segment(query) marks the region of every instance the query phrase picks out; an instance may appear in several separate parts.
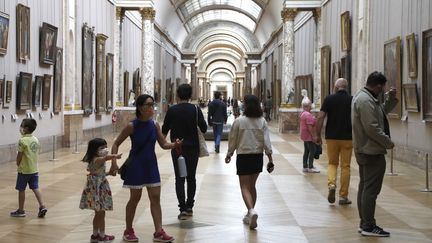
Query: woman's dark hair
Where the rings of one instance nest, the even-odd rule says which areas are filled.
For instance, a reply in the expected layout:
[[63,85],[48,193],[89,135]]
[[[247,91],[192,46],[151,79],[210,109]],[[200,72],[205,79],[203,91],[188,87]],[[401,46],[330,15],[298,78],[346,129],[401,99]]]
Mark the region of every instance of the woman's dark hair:
[[85,162],[89,163],[90,162],[97,156],[98,149],[99,147],[107,145],[107,141],[101,138],[95,138],[89,141],[87,151],[82,161]]
[[367,86],[376,87],[378,85],[385,85],[385,84],[387,81],[386,77],[380,72],[374,71],[368,76],[366,84]]
[[177,89],[177,94],[181,101],[182,100],[189,100],[191,98],[192,94],[192,86],[188,84],[184,83],[184,84],[179,85]]
[[140,107],[144,105],[146,100],[149,98],[151,98],[154,103],[154,98],[151,96],[147,94],[141,94],[143,95],[138,96],[135,102],[136,110],[136,116],[138,119],[141,115],[140,110],[139,112],[139,107]]
[[250,95],[250,94],[244,96],[244,108],[245,106],[244,115],[247,117],[255,118],[262,117],[263,113],[262,109],[261,108],[259,100],[255,95]]

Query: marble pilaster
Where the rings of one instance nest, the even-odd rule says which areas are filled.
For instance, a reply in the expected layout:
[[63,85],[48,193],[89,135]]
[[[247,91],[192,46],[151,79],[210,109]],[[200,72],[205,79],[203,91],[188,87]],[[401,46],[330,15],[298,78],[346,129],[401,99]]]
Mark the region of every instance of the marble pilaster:
[[116,7],[115,12],[116,10],[116,15],[114,30],[114,83],[113,85],[115,106],[123,106],[123,98],[124,100],[123,93],[124,86],[123,88],[122,68],[123,70],[122,63],[122,26],[125,13],[124,9],[120,7]]
[[197,98],[198,85],[197,84],[197,70],[195,64],[193,64],[195,63],[191,64],[191,77],[192,95],[192,100],[196,100]]
[[64,86],[64,110],[67,111],[74,109],[74,105],[79,102],[75,101],[80,97],[79,93],[81,92],[81,84],[78,82],[76,66],[76,49],[75,44],[77,40],[76,36],[77,34],[75,30],[76,21],[75,20],[75,9],[72,7],[75,6],[75,0],[68,0],[63,6],[64,9],[63,14],[63,18],[67,21],[63,21],[64,27],[64,33],[68,33],[63,35],[64,41],[64,58],[65,62],[64,65],[65,69],[64,78],[65,82],[63,88]]
[[314,39],[315,44],[314,55],[314,78],[313,76],[314,82],[314,98],[313,103],[315,103],[315,107],[319,107],[319,104],[322,104],[321,97],[321,57],[320,48],[322,45],[322,29],[321,10],[322,9],[318,8],[313,11],[313,14],[316,25],[316,31]]
[[154,43],[153,38],[154,24],[155,10],[149,6],[144,8],[140,9],[142,20],[142,52],[141,56],[142,60],[141,64],[142,76],[142,82],[141,86],[143,94],[148,94],[154,97]]
[[294,104],[294,99],[288,99],[289,94],[294,91],[294,56],[294,39],[294,19],[297,13],[296,9],[285,8],[281,11],[281,15],[283,20],[283,44],[282,73],[282,102],[287,102],[289,105]]

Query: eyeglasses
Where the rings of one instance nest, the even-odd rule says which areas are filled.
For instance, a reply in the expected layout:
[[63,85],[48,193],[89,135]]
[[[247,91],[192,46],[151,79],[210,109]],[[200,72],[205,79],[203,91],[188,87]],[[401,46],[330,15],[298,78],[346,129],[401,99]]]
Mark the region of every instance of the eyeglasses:
[[155,103],[144,103],[143,106],[146,107],[151,108],[149,107],[154,107],[155,105]]

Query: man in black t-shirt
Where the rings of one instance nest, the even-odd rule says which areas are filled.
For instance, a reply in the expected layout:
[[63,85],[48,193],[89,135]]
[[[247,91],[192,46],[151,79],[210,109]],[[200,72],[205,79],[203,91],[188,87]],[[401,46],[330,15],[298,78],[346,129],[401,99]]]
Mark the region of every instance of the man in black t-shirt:
[[328,199],[329,203],[334,203],[335,201],[337,170],[340,160],[341,168],[339,199],[339,205],[345,205],[353,203],[348,198],[348,194],[350,179],[350,166],[352,151],[352,135],[351,110],[352,96],[347,93],[348,83],[346,79],[341,78],[335,81],[335,93],[330,95],[325,98],[318,116],[316,129],[318,141],[318,143],[322,143],[321,135],[321,131],[325,117],[327,117],[327,120],[325,132],[325,137],[327,145],[327,153],[329,161],[328,168],[328,184],[329,190]]

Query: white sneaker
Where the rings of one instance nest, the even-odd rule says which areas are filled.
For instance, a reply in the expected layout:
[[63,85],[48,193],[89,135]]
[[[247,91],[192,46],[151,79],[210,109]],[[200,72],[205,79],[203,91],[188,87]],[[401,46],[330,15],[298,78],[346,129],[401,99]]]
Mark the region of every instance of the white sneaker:
[[320,173],[320,170],[316,169],[318,168],[312,167],[314,168],[310,168],[307,170],[311,173]]
[[249,225],[249,215],[247,212],[243,218],[243,223],[247,225]]
[[254,209],[250,209],[249,212],[249,228],[251,229],[255,229],[257,226],[257,221],[258,215]]
[[305,173],[308,173],[309,171],[309,169],[307,168],[303,168],[303,170],[301,170]]

